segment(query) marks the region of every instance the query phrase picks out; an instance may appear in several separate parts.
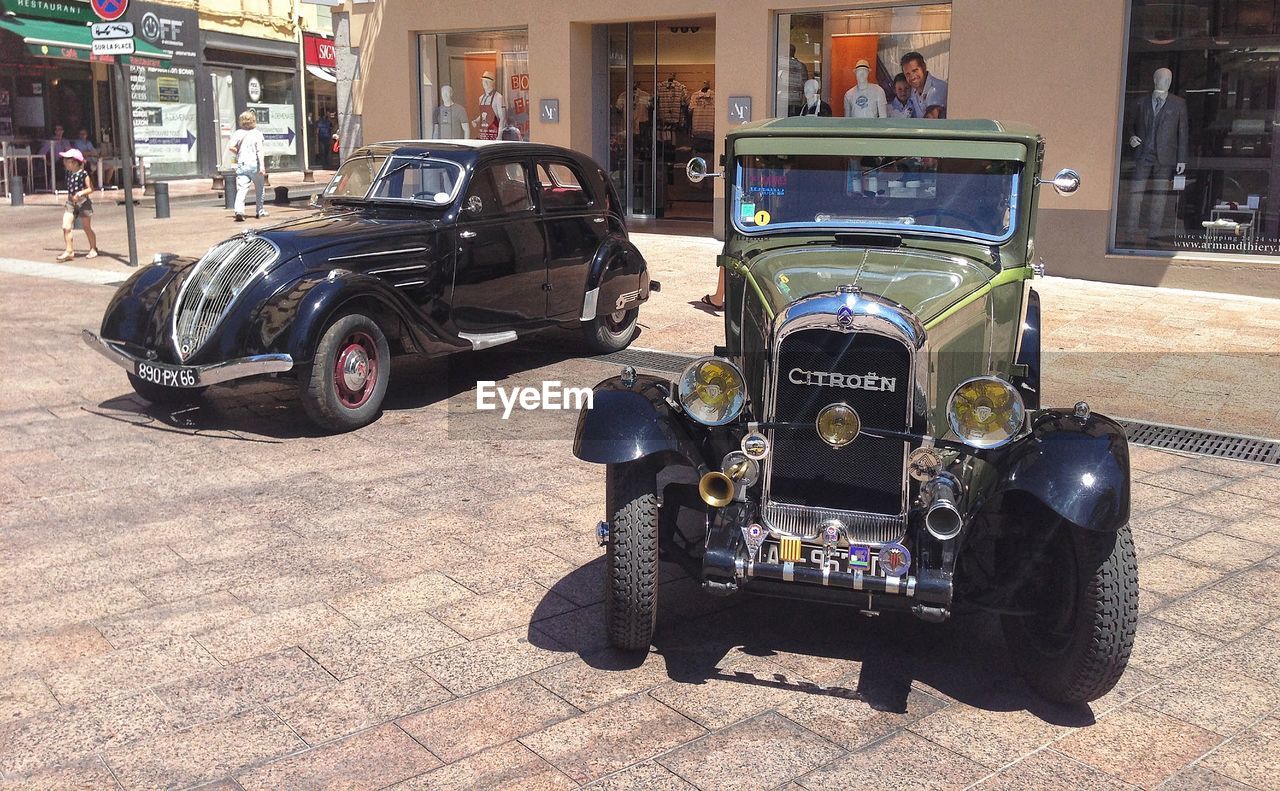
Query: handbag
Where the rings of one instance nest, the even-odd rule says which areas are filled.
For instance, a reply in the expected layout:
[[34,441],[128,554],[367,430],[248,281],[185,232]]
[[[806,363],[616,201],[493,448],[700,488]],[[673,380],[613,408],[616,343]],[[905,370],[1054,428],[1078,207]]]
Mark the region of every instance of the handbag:
[[340,153],[340,145],[338,140],[334,139],[331,149],[332,153]]

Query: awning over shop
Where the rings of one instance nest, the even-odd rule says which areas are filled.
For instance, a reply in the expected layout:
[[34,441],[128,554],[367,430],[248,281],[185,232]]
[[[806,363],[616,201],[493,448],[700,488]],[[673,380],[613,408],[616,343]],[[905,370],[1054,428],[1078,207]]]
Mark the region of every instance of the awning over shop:
[[332,83],[336,83],[337,79],[335,71],[325,67],[308,64],[306,67],[308,73],[322,80]]
[[[0,17],[0,29],[21,37],[32,56],[82,60],[89,60],[92,49],[92,35],[89,26],[40,19]],[[141,39],[135,39],[136,55],[159,60],[170,60],[170,54]]]

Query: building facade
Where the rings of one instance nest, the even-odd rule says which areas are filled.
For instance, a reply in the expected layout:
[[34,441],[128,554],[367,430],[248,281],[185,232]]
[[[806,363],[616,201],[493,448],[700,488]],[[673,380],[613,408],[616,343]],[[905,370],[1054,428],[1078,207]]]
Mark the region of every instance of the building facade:
[[[588,151],[611,172],[632,216],[706,223],[718,234],[724,225],[721,181],[688,186],[679,173],[691,154],[720,155],[725,131],[746,120],[792,114],[973,118],[986,117],[1032,124],[1047,138],[1045,170],[1074,167],[1085,185],[1070,199],[1048,193],[1043,200],[1037,246],[1050,273],[1098,280],[1280,296],[1280,126],[1280,10],[1272,0],[958,0],[947,2],[852,0],[820,5],[750,0],[653,0],[641,8],[614,0],[484,0],[468,4],[394,0],[349,2],[336,14],[350,43],[349,85],[338,85],[345,125],[366,140],[459,135],[537,140]],[[867,74],[859,81],[858,62],[866,60]]]

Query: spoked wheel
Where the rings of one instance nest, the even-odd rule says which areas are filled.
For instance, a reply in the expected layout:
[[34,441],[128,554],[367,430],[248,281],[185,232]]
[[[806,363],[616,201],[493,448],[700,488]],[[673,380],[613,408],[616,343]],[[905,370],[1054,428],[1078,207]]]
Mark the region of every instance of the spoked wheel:
[[366,425],[377,416],[387,388],[390,364],[389,346],[384,333],[374,320],[364,315],[354,313],[340,317],[329,326],[317,347],[310,375],[300,383],[302,403],[309,417],[320,427],[335,432],[344,432]]
[[1125,526],[1115,533],[1096,533],[1064,525],[1057,529],[1044,562],[1038,567],[1036,583],[1025,592],[1025,602],[1034,612],[1029,615],[1006,615],[1002,619],[1006,642],[1019,669],[1030,686],[1048,700],[1076,705],[1098,699],[1114,687],[1127,665],[1136,632],[1138,600],[1137,562],[1129,526]]
[[584,335],[589,348],[600,353],[610,353],[624,349],[629,345],[635,334],[638,321],[638,307],[627,310],[621,310],[598,317],[584,325]]

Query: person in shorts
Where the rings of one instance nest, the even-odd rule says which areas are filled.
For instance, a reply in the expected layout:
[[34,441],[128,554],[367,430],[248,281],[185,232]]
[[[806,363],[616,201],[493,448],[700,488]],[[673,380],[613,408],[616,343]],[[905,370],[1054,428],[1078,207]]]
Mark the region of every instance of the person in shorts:
[[94,191],[94,185],[85,165],[84,154],[78,149],[73,148],[62,152],[60,156],[64,164],[67,195],[62,222],[62,228],[65,248],[64,252],[57,256],[57,261],[67,261],[74,257],[73,231],[78,221],[84,230],[90,249],[85,258],[96,258],[98,254],[95,233],[92,228],[93,205],[90,197]]

